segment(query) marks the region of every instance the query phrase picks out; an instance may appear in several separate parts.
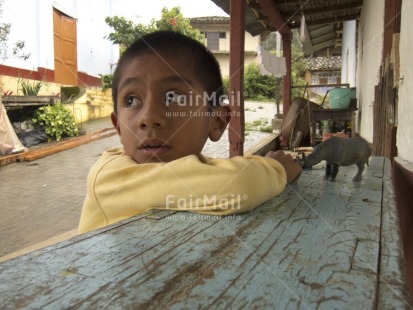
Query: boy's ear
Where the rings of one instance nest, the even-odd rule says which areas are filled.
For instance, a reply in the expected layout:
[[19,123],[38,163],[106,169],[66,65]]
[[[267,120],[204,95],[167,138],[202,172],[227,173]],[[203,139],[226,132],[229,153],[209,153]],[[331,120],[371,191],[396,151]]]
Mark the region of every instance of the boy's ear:
[[117,116],[113,111],[111,114],[111,120],[113,125],[118,133],[119,137],[121,134],[119,125],[119,121]]
[[215,107],[212,112],[213,114],[213,119],[209,135],[210,140],[213,141],[218,141],[221,137],[225,130],[229,122],[231,117],[230,114],[230,110],[229,106],[218,106],[220,107]]

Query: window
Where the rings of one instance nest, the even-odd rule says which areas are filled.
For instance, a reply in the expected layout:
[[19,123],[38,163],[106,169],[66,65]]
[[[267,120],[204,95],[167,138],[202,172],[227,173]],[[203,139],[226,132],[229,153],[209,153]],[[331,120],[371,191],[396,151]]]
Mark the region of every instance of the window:
[[219,32],[219,38],[222,39],[226,39],[226,32]]
[[207,35],[207,48],[210,50],[219,50],[219,33],[217,32],[208,32]]

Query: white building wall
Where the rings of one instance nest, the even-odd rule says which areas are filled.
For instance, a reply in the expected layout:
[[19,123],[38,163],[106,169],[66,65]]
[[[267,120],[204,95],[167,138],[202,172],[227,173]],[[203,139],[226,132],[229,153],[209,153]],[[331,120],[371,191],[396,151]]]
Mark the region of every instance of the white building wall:
[[351,88],[356,86],[356,21],[349,21],[343,23],[343,33],[342,54],[342,58],[341,83],[349,83]]
[[382,60],[383,38],[384,16],[384,0],[364,0],[360,19],[357,58],[358,59],[356,85],[359,108],[356,126],[356,131],[369,142],[373,142],[373,111],[374,93],[375,85],[379,84],[380,71],[380,67]]
[[[54,1],[48,0],[36,0],[37,4],[37,9],[39,18],[37,20],[38,30],[35,39],[37,39],[37,45],[36,52],[38,53],[38,57],[36,67],[42,67],[54,70],[54,46],[53,23],[53,17],[52,2]],[[12,27],[19,23],[15,21],[12,23]]]
[[119,47],[112,44],[112,42],[105,38],[112,30],[105,22],[105,18],[112,15],[112,11],[111,0],[76,0],[76,13],[78,17],[77,29],[78,59],[78,71],[86,72],[91,75],[95,75],[111,73],[111,68],[117,61],[119,57]]
[[106,74],[111,72],[111,65],[117,62],[119,55],[118,46],[104,38],[111,30],[104,20],[106,16],[111,16],[113,9],[110,0],[3,0],[2,22],[11,24],[11,31],[8,42],[10,46],[18,40],[22,40],[26,43],[24,51],[31,54],[30,58],[25,61],[12,57],[1,64],[29,70],[37,70],[37,67],[43,67],[54,70],[53,20],[53,7],[77,20],[77,51],[78,71],[93,75]]
[[398,117],[397,140],[398,156],[408,161],[413,162],[413,109],[413,60],[412,56],[413,46],[413,39],[411,23],[413,14],[413,0],[403,0],[401,12],[401,20],[400,43],[399,47],[400,53],[400,80],[398,97]]
[[24,0],[3,0],[2,6],[3,10],[1,17],[1,23],[11,23],[10,35],[9,33],[7,44],[9,47],[9,55],[12,51],[12,46],[18,41],[22,39],[25,43],[24,53],[31,53],[29,60],[25,61],[16,58],[10,57],[2,63],[4,65],[21,68],[29,70],[37,70],[37,66],[41,66],[41,55],[39,49],[41,43],[38,37],[38,35],[42,29],[40,23],[42,16],[39,6],[46,6],[52,2],[49,0],[42,1]]
[[[253,37],[250,33],[246,32],[245,33],[244,50],[247,52],[257,52],[257,49],[260,43],[260,36],[255,36]],[[220,51],[230,51],[230,32],[228,28],[225,32],[226,32],[226,38],[224,39],[220,39],[219,42]],[[222,31],[224,30],[218,28],[217,31]]]
[[[214,55],[217,59],[220,65],[222,77],[228,78],[229,74],[229,67],[230,35],[230,28],[229,24],[194,24],[193,28],[200,30],[202,32],[226,32],[226,37],[224,40],[223,38],[219,39],[219,52],[215,52]],[[258,47],[260,43],[260,36],[253,36],[249,33],[245,31],[244,51],[245,49],[244,61],[245,65],[244,70],[251,62],[259,63],[258,52]],[[207,42],[206,38],[204,42],[207,46]]]

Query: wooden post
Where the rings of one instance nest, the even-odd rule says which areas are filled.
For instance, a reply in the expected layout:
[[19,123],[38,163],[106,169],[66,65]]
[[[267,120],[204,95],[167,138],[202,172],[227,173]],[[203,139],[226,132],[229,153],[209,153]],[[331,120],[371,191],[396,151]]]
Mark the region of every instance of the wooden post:
[[244,111],[243,82],[244,76],[244,52],[245,30],[245,1],[231,0],[230,3],[230,65],[229,72],[230,76],[229,85],[229,103],[230,105],[232,118],[229,124],[229,138],[230,146],[229,155],[230,157],[243,155],[244,138],[244,120],[245,122]]
[[291,100],[291,45],[292,39],[290,34],[286,33],[282,34],[283,48],[283,56],[285,57],[286,61],[286,65],[287,71],[285,77],[284,75],[283,92],[283,118],[285,118],[288,112]]

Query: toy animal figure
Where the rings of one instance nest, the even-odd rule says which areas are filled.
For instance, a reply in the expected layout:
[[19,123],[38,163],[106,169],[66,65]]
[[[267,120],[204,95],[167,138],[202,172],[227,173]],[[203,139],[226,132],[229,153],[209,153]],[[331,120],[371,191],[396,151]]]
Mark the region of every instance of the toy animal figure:
[[311,154],[307,158],[303,158],[304,160],[303,168],[309,168],[319,163],[323,160],[326,160],[326,172],[325,179],[330,179],[330,181],[334,182],[337,174],[339,166],[348,166],[356,164],[358,168],[358,171],[352,181],[360,182],[366,163],[368,166],[368,160],[372,151],[367,141],[358,137],[345,139],[337,137],[333,137],[316,146]]

